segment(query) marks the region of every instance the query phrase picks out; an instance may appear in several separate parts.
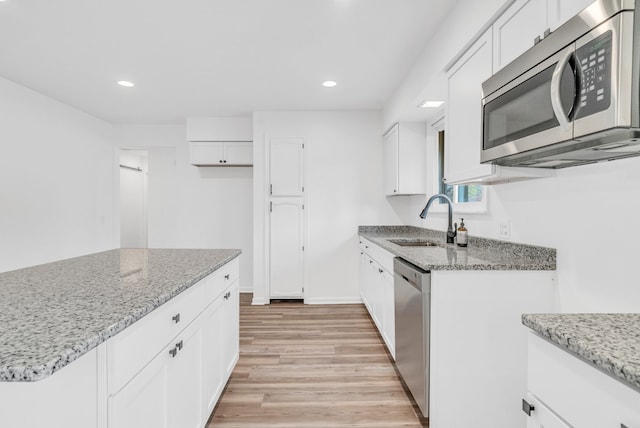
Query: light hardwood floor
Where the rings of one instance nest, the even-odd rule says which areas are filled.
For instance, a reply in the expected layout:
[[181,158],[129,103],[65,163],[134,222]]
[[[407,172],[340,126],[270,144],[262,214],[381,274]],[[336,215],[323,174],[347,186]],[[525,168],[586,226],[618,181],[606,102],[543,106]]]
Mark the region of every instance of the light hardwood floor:
[[275,303],[263,306],[250,306],[251,294],[242,294],[240,302],[240,359],[216,408],[206,427],[420,427],[428,425],[416,416],[415,404],[409,399],[399,379],[381,338],[363,305],[304,305],[300,303]]

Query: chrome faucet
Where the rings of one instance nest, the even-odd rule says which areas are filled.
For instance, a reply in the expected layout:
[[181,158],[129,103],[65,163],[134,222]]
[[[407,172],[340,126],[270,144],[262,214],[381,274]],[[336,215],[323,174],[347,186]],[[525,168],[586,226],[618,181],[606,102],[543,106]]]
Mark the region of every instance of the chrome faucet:
[[440,198],[444,199],[448,205],[448,228],[446,234],[446,243],[453,243],[456,236],[457,223],[452,225],[452,207],[453,203],[447,195],[443,194],[437,194],[429,198],[426,205],[420,214],[420,218],[425,219],[427,215],[428,210],[435,199]]

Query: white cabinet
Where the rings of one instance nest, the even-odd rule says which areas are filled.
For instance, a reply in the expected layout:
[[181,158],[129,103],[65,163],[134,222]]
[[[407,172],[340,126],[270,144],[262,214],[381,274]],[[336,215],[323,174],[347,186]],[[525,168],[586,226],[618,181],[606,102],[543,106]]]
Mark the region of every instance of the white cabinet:
[[[583,428],[622,427],[640,427],[640,393],[628,386],[588,364],[570,353],[530,332],[528,346],[528,398],[533,397],[544,404],[570,426]],[[554,427],[556,425],[545,425],[545,428]],[[533,417],[537,410],[537,406],[532,413]]]
[[270,298],[302,298],[304,277],[303,264],[304,238],[303,234],[304,226],[304,211],[302,198],[278,198],[270,201],[270,250],[269,254]]
[[361,279],[360,283],[362,299],[373,321],[381,335],[390,354],[395,358],[395,322],[394,279],[392,271],[393,261],[393,255],[380,247],[363,238],[360,238],[361,257],[360,262]]
[[[238,359],[239,353],[239,316],[238,259],[229,263],[113,338],[111,346],[107,346],[108,397],[108,428],[123,428],[147,426],[173,428],[200,428],[206,423]],[[154,351],[159,340],[165,340],[162,349]],[[148,360],[140,362],[136,355],[141,355]],[[194,307],[198,308],[196,313],[192,313]],[[166,317],[171,323],[164,323]],[[134,346],[141,342],[144,346]]]
[[220,345],[224,343],[223,331],[228,323],[224,322],[222,307],[223,297],[219,297],[213,304],[208,307],[203,315],[202,326],[203,341],[202,350],[202,420],[205,421],[209,418],[222,392],[225,382],[225,377],[226,367],[223,369],[223,351]]
[[501,15],[497,18],[492,27],[493,35],[493,72],[496,72],[528,49],[533,46],[535,37],[542,35],[547,27],[547,0],[518,0]]
[[548,18],[548,27],[553,31],[568,20],[577,14],[582,10],[594,2],[594,0],[547,0]]
[[269,166],[270,180],[270,195],[275,197],[282,196],[302,196],[304,192],[303,174],[304,166],[304,160],[303,156],[304,148],[304,140],[301,138],[275,138],[270,140]]
[[593,0],[516,0],[502,15],[497,18],[492,27],[493,31],[493,73],[495,73],[525,51],[534,46],[535,37],[544,37],[545,31],[553,31],[593,2]]
[[225,381],[229,378],[239,358],[239,323],[235,320],[239,320],[239,290],[238,281],[231,286],[227,290],[223,296],[222,311],[222,319],[224,319],[222,351],[222,362],[223,372],[225,376]]
[[155,358],[137,375],[118,392],[109,398],[109,428],[133,428],[144,426],[198,428],[201,420],[200,382],[201,350],[201,328],[197,323],[193,323]]
[[189,143],[190,149],[190,163],[197,166],[249,166],[253,164],[253,142],[220,142],[198,141]]
[[526,403],[531,406],[530,414],[527,420],[526,428],[572,428],[540,401],[535,398],[532,394],[527,393]]
[[456,63],[450,70],[448,74],[448,95],[446,119],[445,166],[445,181],[449,184],[493,174],[492,165],[484,165],[480,163],[480,150],[482,141],[481,86],[482,82],[492,75],[492,34],[490,29],[480,37]]
[[385,133],[383,140],[383,178],[385,195],[403,195],[426,194],[426,123],[408,122],[401,122],[396,124]]

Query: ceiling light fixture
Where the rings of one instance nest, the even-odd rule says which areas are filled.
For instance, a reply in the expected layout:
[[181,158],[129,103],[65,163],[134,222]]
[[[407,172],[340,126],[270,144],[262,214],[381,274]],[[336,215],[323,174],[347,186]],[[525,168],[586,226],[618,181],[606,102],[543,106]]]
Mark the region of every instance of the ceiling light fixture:
[[335,87],[337,84],[337,82],[329,80],[327,81],[325,81],[321,84],[325,87],[332,88],[330,87]]
[[117,82],[120,86],[127,87],[133,87],[134,85],[134,83],[127,81],[122,80]]
[[428,100],[423,102],[417,107],[424,108],[437,108],[444,104],[444,101],[436,100]]

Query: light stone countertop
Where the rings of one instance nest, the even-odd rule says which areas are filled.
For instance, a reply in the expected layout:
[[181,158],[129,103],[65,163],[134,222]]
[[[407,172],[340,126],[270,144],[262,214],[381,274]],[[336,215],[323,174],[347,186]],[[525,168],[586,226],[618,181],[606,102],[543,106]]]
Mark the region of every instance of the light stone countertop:
[[627,314],[622,313],[614,314],[588,313],[590,314],[526,314],[522,316],[522,323],[552,343],[588,362],[613,377],[625,383],[640,392],[640,314],[635,313]]
[[41,380],[75,360],[238,256],[241,250],[141,249],[123,249],[103,252],[17,270],[0,274],[0,381],[8,382]]
[[[436,270],[556,270],[556,250],[549,248],[469,236],[468,244],[466,248],[446,243],[446,236],[444,232],[410,226],[360,226],[358,231],[360,235],[395,255],[402,258],[427,271]],[[389,239],[428,240],[438,243],[438,246],[428,247],[418,247],[402,246],[392,243]]]

